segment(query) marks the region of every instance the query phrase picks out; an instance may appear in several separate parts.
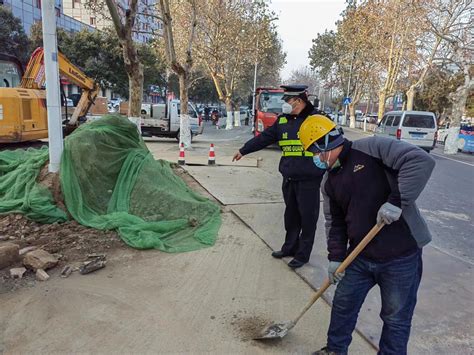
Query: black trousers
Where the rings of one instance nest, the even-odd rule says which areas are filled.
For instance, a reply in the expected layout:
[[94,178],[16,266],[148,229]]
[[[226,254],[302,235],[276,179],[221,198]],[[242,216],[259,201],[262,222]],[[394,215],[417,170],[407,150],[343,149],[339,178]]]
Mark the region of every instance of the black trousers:
[[293,256],[298,260],[304,262],[309,261],[314,241],[320,206],[320,187],[321,179],[307,180],[293,180],[284,178],[282,187],[285,204],[286,206],[284,216],[284,220],[286,232],[285,241],[281,249],[286,254]]

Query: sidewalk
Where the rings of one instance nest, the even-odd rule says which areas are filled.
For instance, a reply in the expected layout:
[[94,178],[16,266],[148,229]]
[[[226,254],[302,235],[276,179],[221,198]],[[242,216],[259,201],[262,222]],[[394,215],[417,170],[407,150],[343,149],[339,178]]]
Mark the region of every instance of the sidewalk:
[[[107,256],[108,262],[106,268],[85,276],[75,273],[65,280],[56,273],[46,282],[11,293],[0,294],[0,354],[33,353],[95,353],[114,354],[118,353],[229,354],[308,354],[324,346],[330,313],[330,307],[324,302],[317,302],[283,340],[268,342],[253,341],[248,337],[269,322],[293,319],[308,301],[314,290],[282,262],[271,257],[269,247],[227,207],[222,206],[223,223],[215,246],[194,252],[178,254],[167,254],[155,250],[141,251],[124,248]],[[356,333],[351,354],[375,354],[374,349]],[[193,189],[213,199],[198,183],[184,173],[184,178]],[[170,148],[171,144],[163,143],[164,150]],[[216,167],[211,174],[218,173],[220,167]]]
[[[474,289],[472,281],[472,265],[449,255],[430,245],[424,248],[424,275],[419,293],[419,300],[413,322],[413,329],[409,347],[409,354],[443,354],[450,353],[463,354],[473,351],[472,322],[474,315],[473,299]],[[195,166],[186,168],[212,195],[225,204],[271,248],[277,251],[281,246],[284,235],[283,218],[284,205],[281,196],[281,177],[276,171],[279,155],[277,150],[268,149],[251,155],[250,157],[264,156],[263,163],[264,169],[252,168]],[[314,288],[319,287],[326,275],[327,262],[323,218],[322,214],[319,219],[315,245],[310,263],[296,272]],[[379,290],[375,287],[370,293],[361,311],[357,329],[376,346],[380,335],[382,324],[378,315],[380,308]],[[219,154],[228,155],[238,147],[241,142],[235,142],[231,148],[230,144],[217,151],[219,163]],[[332,287],[325,297],[328,302],[332,299],[333,289]],[[280,263],[285,266],[289,260]]]

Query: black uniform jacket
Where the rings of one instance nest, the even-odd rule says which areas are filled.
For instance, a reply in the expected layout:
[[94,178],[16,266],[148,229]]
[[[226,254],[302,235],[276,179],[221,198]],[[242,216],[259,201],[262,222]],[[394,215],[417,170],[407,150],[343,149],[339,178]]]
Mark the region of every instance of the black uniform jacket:
[[298,136],[299,129],[305,118],[313,114],[322,114],[312,104],[308,103],[304,110],[298,115],[291,115],[283,114],[278,117],[274,124],[265,130],[258,136],[246,142],[244,146],[239,150],[242,156],[262,149],[272,144],[278,143],[282,151],[282,156],[280,160],[279,169],[284,178],[291,180],[304,180],[321,179],[325,171],[316,167],[313,161],[313,153],[305,152]]

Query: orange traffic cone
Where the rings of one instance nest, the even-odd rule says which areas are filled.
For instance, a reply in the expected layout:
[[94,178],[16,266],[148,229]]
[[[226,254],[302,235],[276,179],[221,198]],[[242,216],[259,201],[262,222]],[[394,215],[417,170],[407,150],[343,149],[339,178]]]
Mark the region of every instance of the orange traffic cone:
[[214,144],[211,143],[209,152],[208,161],[208,165],[215,165],[215,157]]
[[185,154],[184,143],[181,143],[180,146],[179,156],[178,163],[180,165],[185,165]]

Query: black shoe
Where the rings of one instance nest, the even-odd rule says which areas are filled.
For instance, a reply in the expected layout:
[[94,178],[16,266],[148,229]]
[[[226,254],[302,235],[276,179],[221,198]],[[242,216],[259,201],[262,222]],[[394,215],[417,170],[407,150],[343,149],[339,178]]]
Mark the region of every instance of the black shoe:
[[280,259],[284,257],[290,256],[290,255],[285,253],[282,251],[275,251],[270,255],[275,258]]
[[326,347],[323,348],[317,351],[312,353],[312,355],[338,355],[338,353],[328,350],[328,348]]
[[289,267],[294,269],[302,267],[305,263],[305,262],[300,261],[296,259],[292,259],[288,264]]

